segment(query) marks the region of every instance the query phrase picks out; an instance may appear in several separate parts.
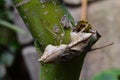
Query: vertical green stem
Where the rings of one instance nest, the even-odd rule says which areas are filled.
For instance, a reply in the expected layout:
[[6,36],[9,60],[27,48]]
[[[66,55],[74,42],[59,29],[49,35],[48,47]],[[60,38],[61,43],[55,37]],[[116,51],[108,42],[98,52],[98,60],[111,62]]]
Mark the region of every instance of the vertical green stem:
[[[63,27],[60,23],[61,20],[64,15],[69,16],[70,16],[67,11],[65,11],[63,7],[58,0],[47,0],[49,1],[45,0],[14,0],[14,2],[19,12],[32,34],[35,39],[36,40],[40,42],[40,45],[45,46],[49,45],[47,44],[52,44],[56,45],[60,44],[61,40],[60,42],[61,38],[63,43],[68,43],[70,39],[70,34],[69,34],[71,30],[69,29],[64,32],[62,29],[63,29]],[[64,36],[61,35],[64,34]],[[72,19],[71,21],[73,22]],[[56,29],[57,27],[57,31]]]
[[[28,27],[31,32],[32,36],[34,37],[37,42],[38,45],[44,49],[48,44],[58,45],[62,43],[66,44],[70,42],[70,35],[71,29],[65,29],[63,28],[67,26],[61,24],[61,20],[62,20],[64,16],[72,25],[73,26],[75,25],[74,22],[73,18],[71,16],[64,6],[62,0],[13,0],[14,3],[25,23]],[[83,64],[84,58],[87,52],[82,52],[80,56],[73,59],[67,62],[53,63],[46,64],[42,63],[41,64],[40,76],[40,80],[79,80],[79,77],[81,70]]]

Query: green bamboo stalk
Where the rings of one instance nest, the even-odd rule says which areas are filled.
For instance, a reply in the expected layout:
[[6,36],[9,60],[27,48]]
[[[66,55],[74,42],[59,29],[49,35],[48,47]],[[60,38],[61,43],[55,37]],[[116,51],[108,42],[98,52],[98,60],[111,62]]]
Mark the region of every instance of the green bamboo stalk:
[[[55,45],[64,44],[68,44],[70,41],[70,35],[71,29],[69,28],[67,29],[63,28],[67,26],[61,25],[61,21],[63,17],[66,17],[71,23],[74,28],[75,24],[73,19],[71,16],[64,6],[63,1],[61,0],[13,0],[14,3],[25,23],[28,27],[32,35],[37,42],[36,44],[41,46],[36,47],[39,49],[41,49],[42,53],[43,53],[45,47],[49,44]],[[85,56],[87,52],[94,43],[94,37],[90,40],[93,42],[91,46],[91,43],[82,54],[81,52],[81,55],[66,62],[55,63],[51,63],[45,64],[46,63],[41,63],[40,78],[40,80],[79,80],[79,77],[83,63]],[[78,53],[77,51],[76,53]]]
[[[44,0],[14,0],[15,3],[18,10],[19,10],[20,14],[24,20],[29,29],[34,37],[34,38],[40,42],[41,42],[42,47],[43,46],[47,46],[49,44],[58,45],[60,44],[60,40],[64,37],[61,36],[62,32],[64,35],[64,30],[63,32],[62,27],[60,23],[61,18],[66,14],[67,17],[69,15],[66,11],[61,8],[62,7],[58,1],[56,0],[50,0],[50,2],[45,2],[44,4]],[[70,29],[69,29],[65,31],[65,35],[63,41],[63,43],[68,43],[70,39],[70,33],[69,35]],[[55,27],[56,28],[58,28],[58,32],[54,32]],[[72,22],[74,23],[73,20]],[[69,39],[66,39],[67,38]]]

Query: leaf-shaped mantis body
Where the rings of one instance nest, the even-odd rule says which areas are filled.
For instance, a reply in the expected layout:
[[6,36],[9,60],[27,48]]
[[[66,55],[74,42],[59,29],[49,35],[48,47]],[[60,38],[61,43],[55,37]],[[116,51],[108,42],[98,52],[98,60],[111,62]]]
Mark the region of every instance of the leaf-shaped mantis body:
[[[87,44],[88,46],[89,39],[92,35],[92,33],[86,33],[78,32],[80,33],[72,32],[71,35],[71,41],[68,45],[64,44],[58,45],[60,46],[49,45],[45,48],[44,55],[43,53],[42,57],[38,60],[45,63],[51,62],[64,61],[63,59],[62,61],[62,57],[66,57],[68,58],[69,59],[73,57],[76,55],[77,55],[79,54],[75,54],[70,53],[71,50],[74,50],[82,52],[86,46]],[[68,55],[70,58],[67,57]],[[70,57],[71,54],[73,55],[71,56]]]

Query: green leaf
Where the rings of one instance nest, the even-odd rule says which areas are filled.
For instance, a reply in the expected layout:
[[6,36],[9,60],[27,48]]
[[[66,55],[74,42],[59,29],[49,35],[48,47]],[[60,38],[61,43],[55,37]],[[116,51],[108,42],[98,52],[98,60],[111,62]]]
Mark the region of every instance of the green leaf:
[[3,20],[0,20],[0,25],[4,26],[13,30],[21,34],[24,34],[25,33],[22,29],[15,25]]
[[6,52],[2,54],[1,57],[0,61],[7,67],[10,67],[12,65],[14,58],[14,54],[13,56],[10,52]]
[[110,70],[104,71],[96,75],[93,79],[94,80],[120,80],[120,69],[112,69]]

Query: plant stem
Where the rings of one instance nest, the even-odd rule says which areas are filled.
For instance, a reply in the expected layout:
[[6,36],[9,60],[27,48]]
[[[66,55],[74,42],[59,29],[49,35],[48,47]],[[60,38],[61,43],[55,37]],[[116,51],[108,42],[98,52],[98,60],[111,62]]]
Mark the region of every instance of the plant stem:
[[82,9],[81,13],[82,11],[81,16],[81,20],[82,20],[86,21],[87,19],[87,0],[82,0]]
[[[61,20],[62,20],[64,16],[66,20],[67,18],[67,22],[71,22],[72,26],[76,25],[75,24],[74,21],[69,13],[64,6],[63,1],[61,0],[25,0],[27,1],[21,0],[13,0],[21,16],[31,32],[32,35],[37,42],[38,46],[39,44],[40,46],[36,48],[42,49],[41,48],[43,49],[42,52],[43,53],[45,47],[50,44],[54,45],[65,44],[69,43],[70,41],[70,35],[71,29],[65,29],[66,26],[65,26],[61,24]],[[79,56],[72,59],[66,62],[55,63],[51,63],[45,64],[46,63],[41,63],[40,78],[40,80],[79,80],[79,77],[83,63],[86,53],[87,53],[92,45],[88,47],[87,47],[85,51]],[[57,25],[58,30],[60,30],[57,34],[54,30],[54,29],[56,26]],[[80,52],[75,52],[76,54]],[[86,19],[86,16],[85,17]]]

